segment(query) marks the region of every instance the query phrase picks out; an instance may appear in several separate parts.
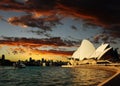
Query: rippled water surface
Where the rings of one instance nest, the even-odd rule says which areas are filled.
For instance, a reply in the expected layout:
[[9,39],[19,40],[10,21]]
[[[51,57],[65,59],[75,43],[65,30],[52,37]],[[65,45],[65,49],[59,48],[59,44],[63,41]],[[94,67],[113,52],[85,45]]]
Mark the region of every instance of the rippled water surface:
[[111,73],[107,71],[91,69],[75,68],[69,68],[53,67],[25,67],[27,68],[20,69],[4,68],[6,69],[2,68],[0,70],[0,86],[95,86],[99,83],[102,82],[113,74],[114,73]]

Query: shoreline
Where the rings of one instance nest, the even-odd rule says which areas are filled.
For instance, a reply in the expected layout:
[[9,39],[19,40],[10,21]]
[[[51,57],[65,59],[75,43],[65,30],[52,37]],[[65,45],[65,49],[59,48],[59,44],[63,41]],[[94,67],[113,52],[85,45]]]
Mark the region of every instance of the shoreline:
[[[112,70],[109,70],[109,71],[112,71],[113,70],[115,73],[113,75],[104,81],[96,86],[119,86],[120,85],[120,69],[119,69],[120,67],[113,66],[111,67],[111,66],[108,67]],[[107,68],[107,67],[106,68]],[[106,69],[105,69],[106,70]],[[108,70],[107,70],[108,71]]]

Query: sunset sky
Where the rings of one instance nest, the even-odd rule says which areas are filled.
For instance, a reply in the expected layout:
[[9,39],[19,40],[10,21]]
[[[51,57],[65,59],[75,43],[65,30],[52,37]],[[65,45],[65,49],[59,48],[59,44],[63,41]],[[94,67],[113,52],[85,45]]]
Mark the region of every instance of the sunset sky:
[[59,60],[63,60],[71,56],[74,51],[79,47],[81,42],[84,38],[89,40],[97,47],[102,43],[110,43],[110,45],[114,48],[119,48],[118,51],[120,54],[120,4],[119,6],[120,1],[118,0],[1,0],[0,3],[0,57],[1,57],[3,53],[6,57],[8,59],[16,61],[17,59],[24,60],[28,59],[31,57],[36,60],[41,58]]

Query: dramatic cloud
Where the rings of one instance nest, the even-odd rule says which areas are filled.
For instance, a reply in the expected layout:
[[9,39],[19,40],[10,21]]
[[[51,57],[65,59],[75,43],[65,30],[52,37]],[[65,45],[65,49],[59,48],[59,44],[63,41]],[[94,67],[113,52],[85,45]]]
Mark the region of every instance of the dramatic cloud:
[[[28,15],[20,17],[13,17],[8,20],[11,24],[24,26],[25,27],[29,26],[32,27],[36,27],[40,28],[44,30],[50,31],[53,29],[50,27],[54,26],[59,23],[60,20],[59,15],[66,16],[73,16],[82,19],[86,22],[87,25],[94,25],[104,27],[104,29],[108,30],[107,33],[114,37],[120,37],[120,15],[120,4],[119,6],[120,1],[118,0],[107,0],[103,1],[99,0],[51,0],[24,0],[20,1],[16,0],[1,0],[0,3],[0,9],[3,10],[19,11],[23,11],[28,13],[31,15]],[[73,29],[77,29],[76,28],[72,26]],[[114,28],[114,32],[113,30]],[[54,15],[56,16],[53,16]]]
[[37,47],[46,46],[46,45],[49,46],[47,45],[52,46],[58,46],[56,47],[63,46],[74,46],[76,42],[77,43],[78,42],[67,40],[63,40],[59,37],[47,38],[38,39],[30,38],[23,38],[9,37],[3,37],[3,40],[0,40],[0,44],[7,45],[20,46],[18,45],[23,46]]
[[43,17],[39,17],[37,18],[32,15],[25,15],[27,16],[17,17],[13,17],[8,19],[8,22],[14,25],[17,25],[25,27],[29,26],[32,27],[37,27],[45,31],[51,31],[53,26],[56,26],[56,24],[62,24],[59,22],[60,18],[54,15],[54,16]]
[[110,43],[117,44],[117,43],[114,39],[113,37],[108,37],[110,36],[106,34],[106,32],[104,32],[104,33],[95,35],[93,38],[93,42],[98,43],[101,41],[105,43]]
[[24,54],[28,52],[29,49],[29,53],[30,55],[35,54],[39,55],[43,54],[52,55],[56,55],[67,56],[71,56],[73,53],[73,51],[68,51],[54,50],[42,50],[35,48],[26,49],[25,47],[19,47],[19,46],[15,48],[10,48],[11,53],[9,52],[7,53],[15,55],[20,54]]
[[[1,41],[0,39],[0,44],[1,48],[3,46],[7,46],[8,48],[8,54],[12,54],[15,55],[20,54],[24,54],[29,52],[31,55],[34,54],[40,54],[38,55],[42,54],[46,54],[49,55],[47,54],[53,55],[57,55],[68,56],[72,55],[73,51],[62,50],[58,48],[61,47],[68,47],[73,46],[78,42],[67,40],[63,40],[59,37],[49,38],[40,39],[36,39],[30,38],[32,39],[28,38],[30,39],[26,38],[22,38],[6,37],[2,37]],[[53,48],[49,49],[49,47],[46,49],[42,50],[42,46],[47,46],[45,47],[50,46]],[[58,49],[60,50],[56,50],[56,48]]]
[[95,43],[99,43],[100,39],[101,40],[105,42],[107,42],[109,38],[107,35],[101,34],[96,34],[98,35],[94,36],[94,41]]
[[[32,54],[32,52],[38,53],[41,54],[46,54],[67,55],[67,56],[72,55],[73,51],[61,50],[55,50],[55,48],[64,47],[69,47],[74,46],[79,43],[78,42],[69,40],[64,40],[60,38],[62,37],[54,37],[50,35],[52,34],[48,34],[48,32],[53,31],[58,24],[65,25],[67,24],[63,21],[62,23],[62,19],[65,17],[71,17],[77,19],[82,19],[81,21],[83,25],[83,26],[87,26],[102,27],[105,31],[104,33],[100,33],[93,37],[95,43],[104,42],[110,42],[116,44],[117,41],[114,40],[114,38],[120,38],[120,4],[119,6],[120,1],[118,0],[1,0],[0,3],[0,10],[7,11],[24,12],[27,14],[20,16],[11,16],[8,19],[4,18],[4,15],[0,14],[0,20],[4,21],[13,25],[25,27],[25,28],[29,27],[33,27],[26,31],[34,33],[38,35],[43,35],[49,38],[36,39],[34,38],[26,38],[8,37],[4,37],[0,38],[0,46],[1,50],[3,45],[13,47],[10,49],[12,54],[16,55],[17,54],[22,54],[26,53],[27,49],[30,49],[30,51],[33,51],[28,53]],[[71,27],[70,28],[76,31],[81,28],[79,28],[75,25],[71,25]],[[53,48],[51,49],[47,49],[45,50],[39,49],[44,46],[50,46]],[[71,36],[67,36],[70,38],[68,39],[81,40],[76,38],[75,38]],[[37,30],[33,28],[37,26]]]
[[47,37],[52,37],[50,33],[49,33],[44,30],[30,30],[26,32],[35,33],[37,35],[43,35]]
[[74,51],[65,51],[53,50],[43,50],[35,49],[31,51],[38,54],[45,54],[52,55],[56,55],[67,56],[71,56],[72,55]]

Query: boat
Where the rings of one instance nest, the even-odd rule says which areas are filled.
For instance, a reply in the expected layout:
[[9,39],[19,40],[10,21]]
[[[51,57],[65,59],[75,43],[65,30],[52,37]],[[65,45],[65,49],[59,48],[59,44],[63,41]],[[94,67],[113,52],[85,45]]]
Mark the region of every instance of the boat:
[[12,65],[16,68],[25,68],[27,66],[21,62],[17,62]]
[[76,67],[73,65],[63,65],[60,67]]

